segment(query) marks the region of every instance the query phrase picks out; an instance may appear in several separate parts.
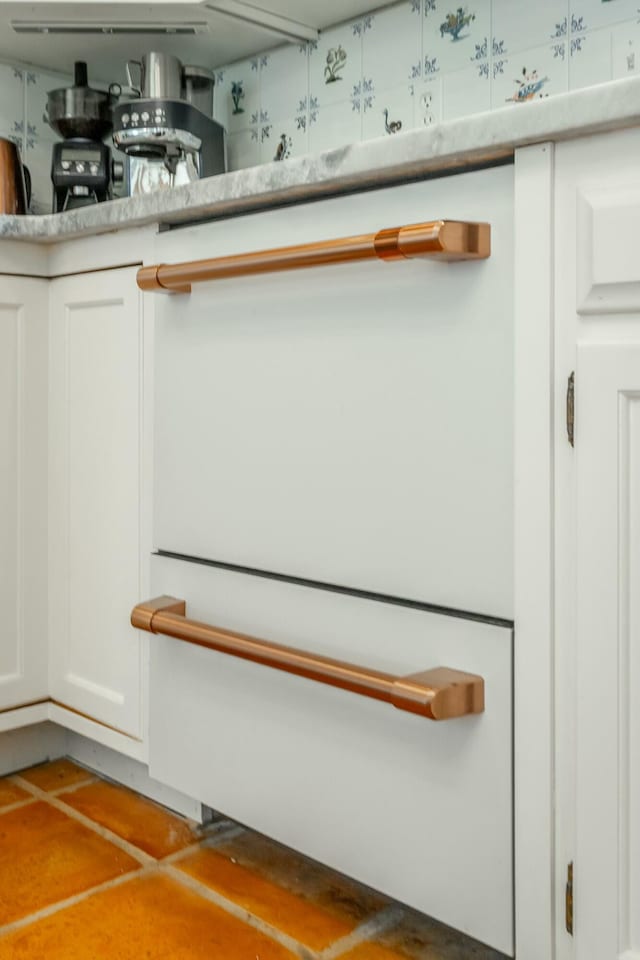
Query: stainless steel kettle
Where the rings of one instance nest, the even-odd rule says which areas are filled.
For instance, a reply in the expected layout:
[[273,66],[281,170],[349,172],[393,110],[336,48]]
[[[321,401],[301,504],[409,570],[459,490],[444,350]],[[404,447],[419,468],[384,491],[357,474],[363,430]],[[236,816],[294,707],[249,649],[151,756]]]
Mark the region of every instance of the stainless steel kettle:
[[29,195],[28,187],[30,179],[21,159],[19,149],[13,141],[0,137],[0,214],[22,215],[28,213]]

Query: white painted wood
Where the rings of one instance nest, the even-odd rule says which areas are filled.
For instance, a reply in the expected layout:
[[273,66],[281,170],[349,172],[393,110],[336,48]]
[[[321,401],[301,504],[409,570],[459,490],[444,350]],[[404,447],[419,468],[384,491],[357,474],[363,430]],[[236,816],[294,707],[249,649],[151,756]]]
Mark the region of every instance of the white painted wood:
[[158,236],[156,259],[171,262],[352,234],[437,217],[490,220],[493,231],[493,255],[486,262],[447,264],[418,261],[356,264],[198,285],[189,297],[155,297],[158,315],[155,545],[161,549],[399,595],[508,618],[513,614],[513,168],[502,167],[195,227]]
[[[65,707],[55,702],[51,701],[48,706],[48,718],[53,722],[65,728],[135,760],[146,762],[148,754],[147,744],[140,739],[130,736]],[[101,703],[95,703],[94,712],[98,712]]]
[[426,912],[511,955],[513,951],[511,630],[221,570],[155,556],[152,561],[152,591],[185,598],[190,617],[315,652],[402,674],[443,664],[484,675],[486,683],[486,713],[438,724],[349,693],[160,636],[151,637],[150,772],[153,777],[246,824]]
[[40,703],[8,710],[3,710],[0,714],[0,733],[43,722],[49,720],[49,701],[45,700]]
[[552,441],[553,361],[553,144],[544,144],[522,149],[516,153],[515,184],[515,548],[514,736],[515,900],[516,956],[521,960],[552,958],[554,939],[553,841],[554,837],[553,726],[553,445]]
[[47,267],[49,276],[56,277],[88,271],[107,269],[141,263],[150,256],[157,227],[153,226],[116,231],[98,236],[82,237],[47,245],[48,256]]
[[48,760],[53,760],[65,755],[66,749],[66,731],[50,722],[43,722],[13,730],[0,732],[0,776],[4,776]]
[[[128,623],[129,611],[148,587],[147,562],[149,547],[143,513],[149,480],[146,474],[149,438],[146,405],[147,326],[135,280],[135,268],[60,279],[51,283],[50,334],[50,411],[49,490],[50,541],[49,564],[50,591],[49,614],[51,653],[50,694],[55,701],[139,740],[144,737],[145,724],[142,688],[147,649]],[[77,729],[81,719],[66,718]]]
[[0,274],[34,277],[48,277],[49,248],[40,244],[2,239],[0,243]]
[[67,735],[66,754],[74,760],[90,768],[101,776],[114,780],[175,811],[198,822],[202,822],[202,805],[196,800],[150,777],[147,766],[132,757],[125,756],[120,747],[110,748],[97,742],[92,734],[85,736],[69,731]]
[[46,472],[47,456],[47,284],[40,280],[1,276],[0,281],[0,608],[2,612],[2,627],[0,631],[0,709],[15,706],[45,697],[47,692],[47,562],[46,508],[47,504]]
[[577,631],[579,646],[577,669],[577,860],[579,867],[576,942],[578,960],[610,960],[640,953],[640,664],[637,647],[640,634],[640,596],[637,588],[640,570],[640,344],[579,344],[577,371],[578,400],[577,449]]
[[636,242],[640,229],[640,186],[636,178],[628,182],[618,182],[595,188],[581,189],[578,194],[577,225],[578,256],[577,261],[577,297],[579,314],[630,313],[640,311],[640,281],[636,251]]

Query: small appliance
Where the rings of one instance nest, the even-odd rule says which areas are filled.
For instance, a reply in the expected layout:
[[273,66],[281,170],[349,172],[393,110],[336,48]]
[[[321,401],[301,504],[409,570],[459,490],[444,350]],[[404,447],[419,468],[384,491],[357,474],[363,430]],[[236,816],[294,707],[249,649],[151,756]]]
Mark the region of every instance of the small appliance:
[[118,84],[111,84],[107,92],[93,89],[88,86],[87,63],[79,61],[75,63],[75,82],[73,87],[61,88],[48,92],[45,119],[55,131],[63,137],[63,141],[53,145],[51,175],[53,187],[53,212],[61,212],[68,209],[109,200],[112,196],[112,184],[123,179],[123,165],[113,161],[110,147],[102,141],[112,128],[112,108],[122,91]]

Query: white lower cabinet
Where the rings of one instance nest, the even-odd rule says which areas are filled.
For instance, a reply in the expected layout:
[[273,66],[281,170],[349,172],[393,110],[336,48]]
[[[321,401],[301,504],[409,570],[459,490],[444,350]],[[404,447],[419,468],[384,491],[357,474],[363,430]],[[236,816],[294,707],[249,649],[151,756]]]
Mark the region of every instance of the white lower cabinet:
[[144,542],[145,452],[148,446],[146,357],[148,326],[135,280],[135,267],[62,278],[51,282],[50,302],[49,537],[49,622],[51,655],[50,688],[52,700],[136,738],[144,737],[144,704],[145,640],[129,625],[128,613],[147,588],[146,566],[149,544]]
[[46,608],[47,584],[47,282],[39,279],[0,276],[0,609],[2,613],[0,632],[0,711],[47,697],[47,629]]
[[152,558],[152,595],[168,594],[186,600],[189,618],[402,676],[442,665],[484,676],[487,706],[483,714],[437,722],[396,710],[394,706],[163,636],[151,635],[150,772],[154,778],[175,787],[218,810],[431,915],[512,956],[513,952],[512,739],[512,632],[503,626],[466,620],[162,557]]

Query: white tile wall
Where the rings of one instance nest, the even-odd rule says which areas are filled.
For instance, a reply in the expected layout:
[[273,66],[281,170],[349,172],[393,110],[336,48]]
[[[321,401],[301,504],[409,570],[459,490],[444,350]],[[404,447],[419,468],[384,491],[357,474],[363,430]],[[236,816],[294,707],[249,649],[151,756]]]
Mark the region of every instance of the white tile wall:
[[[323,31],[317,43],[284,47],[247,62],[221,69],[215,93],[216,115],[226,124],[231,107],[229,80],[237,74],[246,83],[246,99],[251,101],[251,110],[245,109],[244,128],[253,131],[253,149],[230,149],[232,169],[238,156],[241,165],[295,156],[394,133],[505,106],[523,110],[533,100],[640,72],[640,0],[401,0],[371,14]],[[231,132],[243,128],[229,122]],[[284,136],[283,150],[276,149]]]

